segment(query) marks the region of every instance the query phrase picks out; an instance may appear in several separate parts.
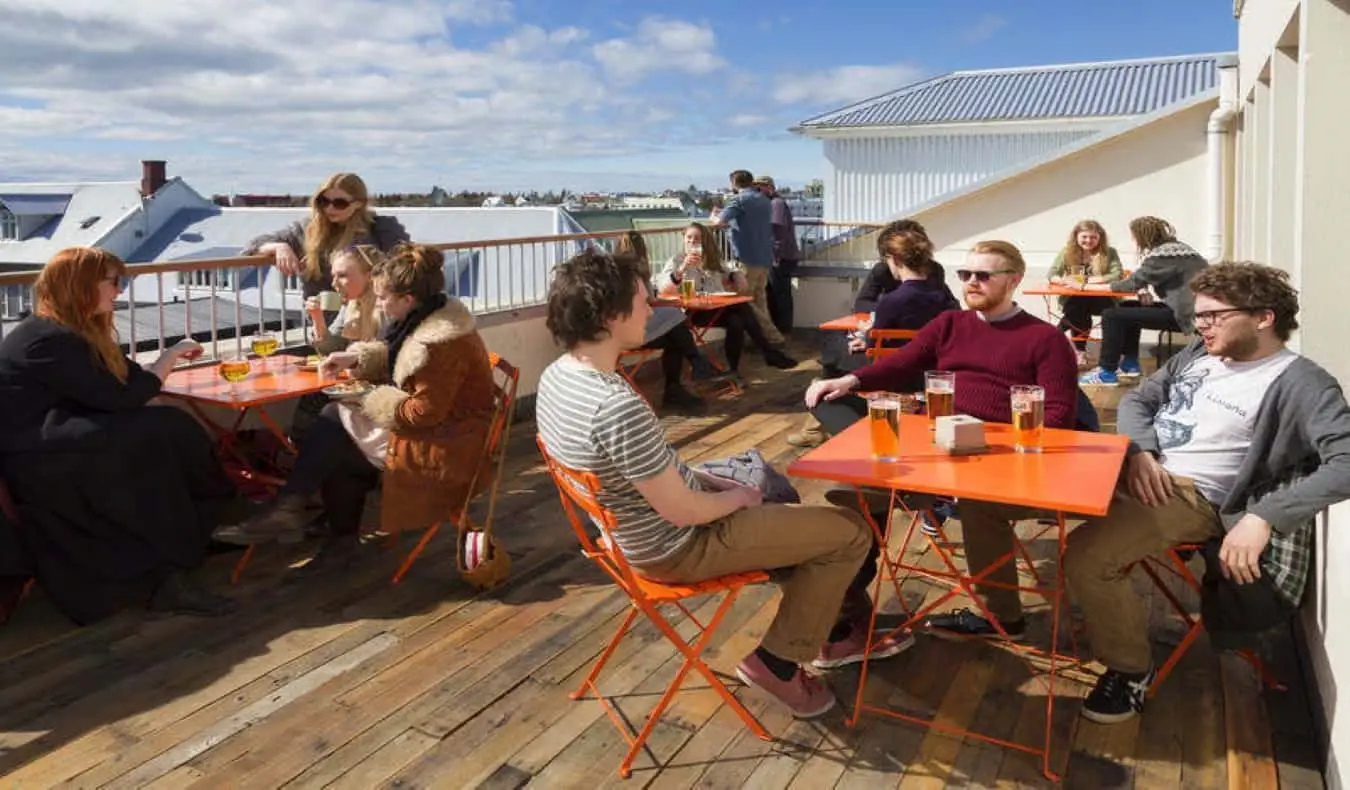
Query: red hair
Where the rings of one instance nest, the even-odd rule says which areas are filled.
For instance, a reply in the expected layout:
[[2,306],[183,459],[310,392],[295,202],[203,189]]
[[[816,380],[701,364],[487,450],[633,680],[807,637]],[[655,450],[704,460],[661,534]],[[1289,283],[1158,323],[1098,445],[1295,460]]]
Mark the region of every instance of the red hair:
[[48,261],[39,275],[34,288],[37,315],[56,322],[77,333],[89,343],[95,360],[122,381],[127,380],[127,359],[118,346],[112,313],[96,313],[100,284],[111,276],[123,277],[126,273],[126,265],[120,258],[102,249],[87,247],[73,247],[60,251]]

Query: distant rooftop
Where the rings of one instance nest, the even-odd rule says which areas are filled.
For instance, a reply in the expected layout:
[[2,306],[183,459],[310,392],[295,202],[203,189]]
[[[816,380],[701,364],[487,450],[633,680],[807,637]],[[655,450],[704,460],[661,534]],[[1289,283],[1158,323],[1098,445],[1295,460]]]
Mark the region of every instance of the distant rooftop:
[[915,127],[927,125],[1009,121],[1063,120],[1093,118],[1116,118],[1150,114],[1174,103],[1195,99],[1208,92],[1217,93],[1219,64],[1236,58],[1231,52],[1116,61],[953,72],[916,83],[804,121],[795,129],[808,134],[813,130],[878,127]]

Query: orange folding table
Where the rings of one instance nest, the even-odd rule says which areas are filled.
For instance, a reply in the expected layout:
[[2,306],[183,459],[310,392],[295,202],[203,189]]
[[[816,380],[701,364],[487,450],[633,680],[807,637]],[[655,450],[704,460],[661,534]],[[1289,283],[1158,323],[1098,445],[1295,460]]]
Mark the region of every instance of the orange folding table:
[[925,535],[945,565],[945,573],[905,563],[905,548],[914,536],[916,519],[911,518],[895,560],[889,547],[894,510],[899,492],[919,493],[1016,505],[1056,512],[1058,544],[1054,585],[1025,589],[1051,599],[1052,618],[1048,670],[1045,741],[1040,747],[998,739],[988,735],[862,703],[869,662],[863,660],[857,700],[850,724],[867,710],[1041,756],[1044,775],[1056,781],[1061,777],[1050,767],[1054,684],[1062,659],[1057,653],[1064,591],[1061,561],[1065,543],[1067,514],[1098,516],[1107,513],[1125,457],[1128,440],[1125,436],[1045,428],[1042,452],[1025,454],[1014,451],[1011,425],[985,424],[986,453],[955,457],[933,443],[925,415],[901,415],[898,461],[892,463],[873,460],[868,425],[866,417],[790,464],[788,475],[831,481],[892,491],[891,516],[884,527],[871,523],[883,549],[874,592],[879,597],[883,580],[892,581],[899,595],[900,572],[912,572],[945,578],[954,583],[953,589],[912,614],[900,628],[910,627],[957,595],[964,593],[996,624],[973,587],[1002,564],[1016,561],[1015,549],[984,568],[961,573],[945,543]]
[[822,331],[834,331],[855,332],[859,327],[859,323],[866,320],[871,317],[869,313],[856,313],[843,316],[821,323],[818,328]]

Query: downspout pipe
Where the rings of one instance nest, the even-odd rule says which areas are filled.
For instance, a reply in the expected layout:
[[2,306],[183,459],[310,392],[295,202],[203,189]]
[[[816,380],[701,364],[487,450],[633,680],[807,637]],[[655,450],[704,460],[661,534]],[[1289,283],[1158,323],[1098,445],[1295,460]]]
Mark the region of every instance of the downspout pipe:
[[1219,55],[1217,63],[1219,82],[1219,103],[1208,119],[1207,128],[1207,196],[1208,200],[1207,227],[1205,238],[1205,257],[1213,262],[1223,256],[1227,247],[1226,240],[1227,216],[1226,161],[1231,130],[1237,114],[1238,72],[1237,56],[1230,54]]

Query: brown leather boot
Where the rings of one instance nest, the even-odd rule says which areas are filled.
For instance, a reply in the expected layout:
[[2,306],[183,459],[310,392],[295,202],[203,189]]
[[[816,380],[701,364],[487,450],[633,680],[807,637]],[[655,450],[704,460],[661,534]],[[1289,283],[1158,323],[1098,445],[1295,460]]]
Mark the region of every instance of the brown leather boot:
[[818,446],[825,441],[826,437],[823,427],[813,415],[808,413],[799,432],[790,434],[786,438],[787,443],[792,446],[806,448]]

